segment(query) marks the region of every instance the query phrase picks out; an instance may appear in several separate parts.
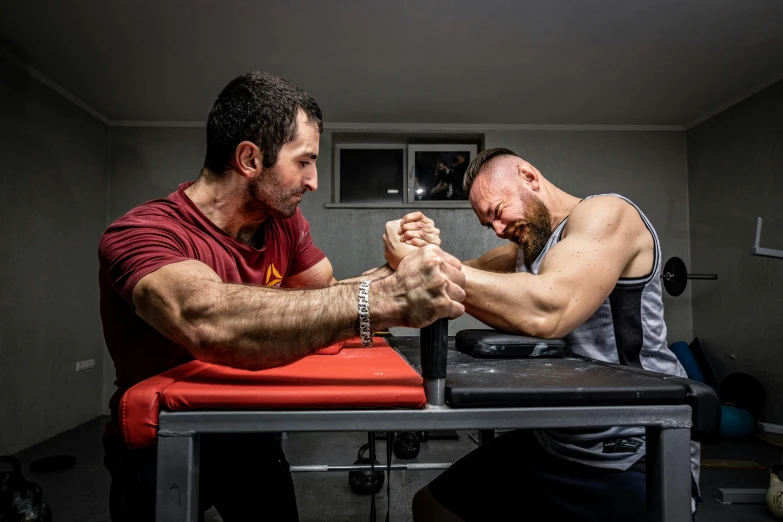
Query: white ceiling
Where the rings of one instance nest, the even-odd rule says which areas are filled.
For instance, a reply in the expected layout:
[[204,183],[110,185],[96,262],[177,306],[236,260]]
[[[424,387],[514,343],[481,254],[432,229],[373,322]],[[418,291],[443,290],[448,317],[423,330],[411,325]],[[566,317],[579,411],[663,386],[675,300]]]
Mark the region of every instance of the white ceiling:
[[112,120],[203,121],[218,91],[234,76],[248,70],[267,70],[297,83],[317,98],[327,122],[626,125],[686,125],[783,73],[783,0],[395,0],[288,0],[284,1],[248,0],[8,0],[0,3],[0,45]]

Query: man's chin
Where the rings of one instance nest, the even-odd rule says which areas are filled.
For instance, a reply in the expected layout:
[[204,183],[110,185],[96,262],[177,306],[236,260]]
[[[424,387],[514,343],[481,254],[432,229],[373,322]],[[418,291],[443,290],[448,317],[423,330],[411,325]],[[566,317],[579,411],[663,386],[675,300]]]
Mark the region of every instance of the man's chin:
[[288,218],[292,217],[295,213],[297,208],[297,204],[292,206],[282,206],[271,209],[269,209],[267,213],[271,216],[279,219]]

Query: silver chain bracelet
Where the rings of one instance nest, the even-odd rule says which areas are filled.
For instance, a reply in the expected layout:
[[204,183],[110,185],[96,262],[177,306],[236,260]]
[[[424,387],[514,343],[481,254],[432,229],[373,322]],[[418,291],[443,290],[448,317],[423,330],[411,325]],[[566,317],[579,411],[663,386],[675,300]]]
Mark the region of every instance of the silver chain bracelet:
[[362,344],[364,347],[372,346],[373,342],[372,333],[370,327],[369,292],[370,280],[364,280],[360,282],[359,291],[358,305],[359,319],[359,328]]

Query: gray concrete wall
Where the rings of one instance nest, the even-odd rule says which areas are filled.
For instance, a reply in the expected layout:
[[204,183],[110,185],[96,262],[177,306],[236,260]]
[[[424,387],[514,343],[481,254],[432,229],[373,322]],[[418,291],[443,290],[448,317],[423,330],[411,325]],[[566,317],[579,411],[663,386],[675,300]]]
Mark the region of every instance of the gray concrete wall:
[[[665,256],[677,255],[689,262],[685,141],[683,132],[611,132],[597,131],[575,132],[532,131],[528,132],[495,132],[486,134],[486,147],[508,146],[527,156],[547,176],[567,190],[584,195],[600,191],[614,191],[627,195],[641,205],[661,234]],[[170,193],[180,182],[195,179],[203,161],[205,129],[145,128],[113,128],[109,210],[112,220],[141,202]],[[333,138],[337,136],[347,142],[346,135],[326,132],[322,136],[318,161],[319,187],[316,192],[306,194],[300,208],[311,223],[313,237],[332,262],[337,279],[355,276],[367,269],[384,263],[381,237],[386,221],[399,218],[409,211],[402,209],[364,209],[324,208],[324,204],[330,202]],[[464,261],[503,243],[492,232],[480,227],[471,209],[425,209],[441,229],[443,248]],[[691,340],[690,298],[687,293],[676,300],[666,300],[667,314],[672,340]],[[451,330],[484,326],[474,319],[467,317],[451,323]],[[394,333],[414,333],[406,329],[393,329]]]
[[780,319],[783,313],[783,260],[752,256],[757,216],[764,219],[761,247],[783,250],[783,82],[779,82],[691,129],[687,133],[691,227],[692,272],[718,273],[719,281],[693,285],[693,314],[694,332],[702,341],[720,379],[733,372],[745,372],[757,378],[766,390],[767,405],[763,413],[769,422],[783,423],[783,404],[779,400],[783,393],[783,332]]
[[[0,454],[12,453],[94,418],[102,413],[101,366],[104,348],[98,305],[97,266],[97,243],[106,221],[106,173],[109,127],[0,57],[0,228],[3,232],[0,247],[0,424]],[[76,361],[95,358],[96,368],[76,373]]]

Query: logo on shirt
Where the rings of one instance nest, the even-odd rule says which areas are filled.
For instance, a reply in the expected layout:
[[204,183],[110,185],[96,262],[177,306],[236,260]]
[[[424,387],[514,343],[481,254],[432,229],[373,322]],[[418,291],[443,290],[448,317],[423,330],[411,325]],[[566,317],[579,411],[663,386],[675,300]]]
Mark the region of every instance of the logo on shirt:
[[282,276],[275,267],[274,264],[270,264],[266,272],[265,282],[265,286],[270,287],[280,287],[282,280]]

